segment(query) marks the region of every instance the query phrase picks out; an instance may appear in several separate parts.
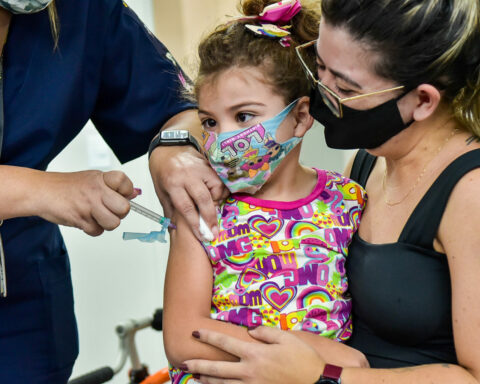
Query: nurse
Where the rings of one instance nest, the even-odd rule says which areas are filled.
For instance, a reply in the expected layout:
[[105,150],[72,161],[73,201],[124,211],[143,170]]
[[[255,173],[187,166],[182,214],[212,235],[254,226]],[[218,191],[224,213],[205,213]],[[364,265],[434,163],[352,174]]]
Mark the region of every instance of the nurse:
[[[87,121],[91,120],[122,162],[126,162],[145,153],[160,128],[186,128],[196,121],[194,106],[181,98],[184,76],[172,57],[161,43],[153,37],[132,11],[120,0],[61,0],[0,0],[0,43],[2,48],[0,94],[0,210],[2,249],[2,270],[0,306],[0,384],[61,384],[67,381],[78,352],[77,331],[73,308],[72,287],[68,257],[57,223],[76,227],[93,236],[116,227],[129,210],[128,199],[136,195],[130,181],[123,173],[91,171],[68,173],[45,172],[47,165],[80,131]],[[157,165],[153,156],[149,166],[155,174]]]

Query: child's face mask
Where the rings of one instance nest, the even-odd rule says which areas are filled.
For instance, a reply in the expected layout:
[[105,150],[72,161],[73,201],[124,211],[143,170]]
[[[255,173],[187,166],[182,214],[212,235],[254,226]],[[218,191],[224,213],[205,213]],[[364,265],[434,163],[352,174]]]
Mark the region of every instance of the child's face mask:
[[0,0],[0,7],[1,7],[15,14],[24,14],[35,13],[40,11],[46,8],[53,0]]
[[279,127],[296,104],[298,99],[289,105],[276,116],[268,120],[248,128],[218,134],[213,132],[205,132],[203,146],[209,161],[212,167],[231,193],[242,192],[253,194],[261,188],[284,158],[303,139],[295,136],[283,143],[276,142],[276,134]]

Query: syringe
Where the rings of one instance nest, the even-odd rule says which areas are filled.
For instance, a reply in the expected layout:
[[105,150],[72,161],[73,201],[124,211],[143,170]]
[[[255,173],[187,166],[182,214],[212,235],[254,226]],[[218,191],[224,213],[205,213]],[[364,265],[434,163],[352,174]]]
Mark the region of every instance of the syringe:
[[130,205],[132,210],[152,220],[161,225],[165,226],[165,225],[170,228],[175,229],[175,225],[171,223],[169,218],[164,217],[144,207],[135,202],[131,201],[130,200]]

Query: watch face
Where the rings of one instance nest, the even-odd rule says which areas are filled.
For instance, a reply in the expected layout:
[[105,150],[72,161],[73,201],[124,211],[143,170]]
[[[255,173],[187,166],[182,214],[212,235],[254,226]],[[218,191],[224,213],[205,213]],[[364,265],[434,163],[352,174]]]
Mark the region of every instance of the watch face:
[[315,384],[339,384],[339,381],[335,380],[337,379],[326,378],[322,378]]
[[189,137],[189,131],[185,130],[171,130],[169,131],[162,131],[161,135],[161,139],[164,140],[187,140]]

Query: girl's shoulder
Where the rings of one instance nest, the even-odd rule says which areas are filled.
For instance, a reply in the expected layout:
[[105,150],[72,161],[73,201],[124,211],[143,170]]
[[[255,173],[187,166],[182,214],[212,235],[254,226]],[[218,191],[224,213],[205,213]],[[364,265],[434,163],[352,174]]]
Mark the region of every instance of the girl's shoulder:
[[367,200],[367,195],[365,189],[355,181],[335,171],[331,170],[316,169],[316,171],[325,175],[325,184],[324,191],[328,194],[335,194],[343,199],[345,203],[359,205],[362,210],[364,208]]
[[327,170],[314,168],[320,174],[324,174],[326,182],[324,187],[330,189],[336,188],[339,186],[350,186],[350,187],[354,186],[359,188],[364,191],[364,189],[362,186],[352,179],[341,174],[341,173],[331,170]]

